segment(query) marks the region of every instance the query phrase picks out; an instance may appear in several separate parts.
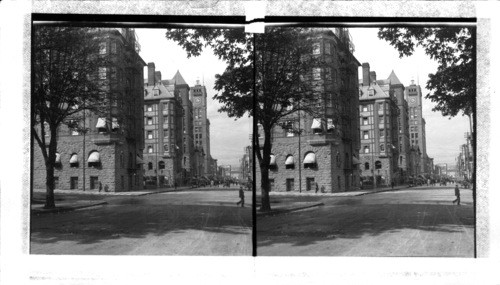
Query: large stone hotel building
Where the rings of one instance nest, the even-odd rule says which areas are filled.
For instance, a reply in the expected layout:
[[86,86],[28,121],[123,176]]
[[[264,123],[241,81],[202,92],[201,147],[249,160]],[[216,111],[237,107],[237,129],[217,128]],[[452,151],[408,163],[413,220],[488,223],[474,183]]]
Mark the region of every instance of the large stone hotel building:
[[[326,192],[338,192],[359,189],[358,153],[359,155],[358,68],[360,64],[353,55],[354,48],[347,29],[336,28],[334,29],[312,29],[311,36],[317,40],[313,46],[312,55],[323,57],[325,64],[311,70],[311,84],[315,85],[315,90],[321,89],[321,94],[325,94],[324,104],[318,104],[318,117],[308,115],[303,112],[296,112],[286,119],[286,124],[303,131],[298,134],[279,127],[274,128],[272,135],[272,148],[271,163],[269,173],[271,191],[291,191],[300,192],[315,191],[317,185]],[[258,171],[256,185],[260,185],[260,168],[256,167]]]
[[[103,84],[105,89],[112,100],[103,100],[104,104],[108,104],[109,113],[105,116],[99,116],[89,111],[85,113],[82,120],[77,122],[79,131],[86,128],[87,132],[80,132],[76,129],[71,129],[62,124],[58,131],[58,146],[56,158],[55,179],[55,189],[74,189],[85,190],[102,188],[103,191],[109,191],[113,192],[137,190],[143,188],[142,154],[144,146],[143,127],[143,70],[145,63],[138,54],[140,47],[136,39],[135,30],[128,28],[95,28],[100,33],[96,40],[100,41],[100,47],[99,56],[108,58],[110,62],[107,66],[99,67],[98,78]],[[38,145],[34,144],[32,149],[33,161],[33,188],[45,188],[46,175],[44,160]]]

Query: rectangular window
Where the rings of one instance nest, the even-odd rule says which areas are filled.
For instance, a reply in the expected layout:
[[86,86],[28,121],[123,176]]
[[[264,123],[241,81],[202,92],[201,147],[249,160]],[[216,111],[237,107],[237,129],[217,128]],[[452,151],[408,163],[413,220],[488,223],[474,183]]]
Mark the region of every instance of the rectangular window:
[[96,176],[90,176],[90,189],[97,189],[98,185],[98,177]]
[[317,80],[321,79],[321,68],[313,68],[313,79],[316,80]]
[[106,49],[107,45],[106,42],[102,42],[104,43],[100,43],[99,46],[99,54],[101,54],[102,55],[107,53],[107,47]]
[[384,129],[379,129],[379,131],[380,137],[384,137],[385,135]]
[[384,116],[383,115],[379,115],[379,123],[384,123]]
[[329,42],[325,42],[324,47],[324,53],[329,55],[330,53],[331,55],[331,43]]
[[314,43],[313,46],[313,54],[315,55],[320,54],[320,43]]
[[315,180],[313,177],[307,177],[306,180],[306,191],[309,191],[314,189]]
[[147,111],[149,112],[153,111],[153,109],[152,105],[147,105]]
[[384,109],[384,104],[385,103],[381,102],[379,104],[379,110],[383,111]]
[[370,147],[369,146],[365,146],[364,149],[364,153],[369,153],[370,151]]
[[99,67],[99,79],[106,79],[107,77],[107,68],[105,67]]
[[117,52],[117,44],[116,42],[112,42],[111,45],[111,46],[110,50],[111,54],[116,54]]
[[110,79],[116,81],[117,77],[117,71],[116,67],[111,67],[110,70]]
[[75,190],[78,189],[78,177],[70,177],[70,188],[71,190]]
[[368,125],[369,124],[368,117],[363,117],[363,125]]
[[54,177],[54,189],[59,189],[59,177],[55,176]]
[[292,178],[288,178],[290,179],[286,179],[286,191],[293,191],[294,189],[294,179]]
[[327,67],[326,69],[325,67],[325,80],[329,80],[328,81],[332,80],[332,69],[331,67]]
[[153,132],[151,131],[147,131],[147,139],[153,139]]
[[155,96],[159,96],[160,94],[160,90],[159,89],[155,89],[154,91],[153,89],[154,95]]
[[368,112],[368,106],[366,105],[364,106],[362,106],[362,112]]
[[369,132],[367,131],[363,131],[363,139],[369,139]]
[[147,125],[153,125],[153,118],[151,117],[147,117]]
[[163,134],[164,138],[165,138],[169,137],[169,133],[168,129],[163,129]]
[[418,138],[418,133],[415,133],[415,138]]

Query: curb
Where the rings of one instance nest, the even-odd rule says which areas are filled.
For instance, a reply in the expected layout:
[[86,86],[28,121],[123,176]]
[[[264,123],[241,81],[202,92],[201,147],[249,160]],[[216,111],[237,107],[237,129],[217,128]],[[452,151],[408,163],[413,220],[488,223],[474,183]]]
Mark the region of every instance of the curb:
[[82,209],[92,207],[104,205],[108,204],[109,203],[104,201],[102,202],[94,203],[86,205],[74,206],[70,206],[52,209],[31,209],[31,214],[40,215],[40,214],[57,213],[62,213],[67,212],[74,211],[78,209]]
[[315,207],[324,206],[324,203],[316,203],[316,204],[299,207],[295,208],[279,210],[272,210],[269,212],[257,212],[257,216],[261,216],[259,217],[266,216],[271,216],[275,215],[288,213],[297,211],[301,210]]

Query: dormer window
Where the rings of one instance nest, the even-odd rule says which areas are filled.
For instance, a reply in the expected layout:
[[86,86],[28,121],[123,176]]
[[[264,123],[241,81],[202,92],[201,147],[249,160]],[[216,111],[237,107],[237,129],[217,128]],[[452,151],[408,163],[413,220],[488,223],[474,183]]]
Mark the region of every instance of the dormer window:
[[155,89],[154,91],[153,89],[154,95],[155,96],[159,96],[160,94],[160,90],[159,89]]
[[374,96],[375,94],[375,90],[371,88],[368,90],[369,96]]

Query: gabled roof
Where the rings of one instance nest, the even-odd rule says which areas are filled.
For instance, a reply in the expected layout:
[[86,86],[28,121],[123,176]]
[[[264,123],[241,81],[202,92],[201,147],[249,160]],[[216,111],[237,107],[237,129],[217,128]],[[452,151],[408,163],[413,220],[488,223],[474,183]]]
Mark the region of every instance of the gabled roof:
[[178,69],[177,71],[173,78],[171,79],[174,80],[176,85],[184,85],[182,84],[188,85],[185,81],[181,74],[180,73]]
[[390,80],[391,85],[402,84],[395,73],[393,69],[389,77],[388,78],[389,82]]
[[[377,99],[388,98],[389,98],[389,95],[384,91],[382,87],[375,82],[374,82],[369,86],[360,86],[359,89],[361,93],[359,99],[360,101]],[[369,94],[369,90],[370,90],[373,89],[374,91],[374,95],[370,96]]]

